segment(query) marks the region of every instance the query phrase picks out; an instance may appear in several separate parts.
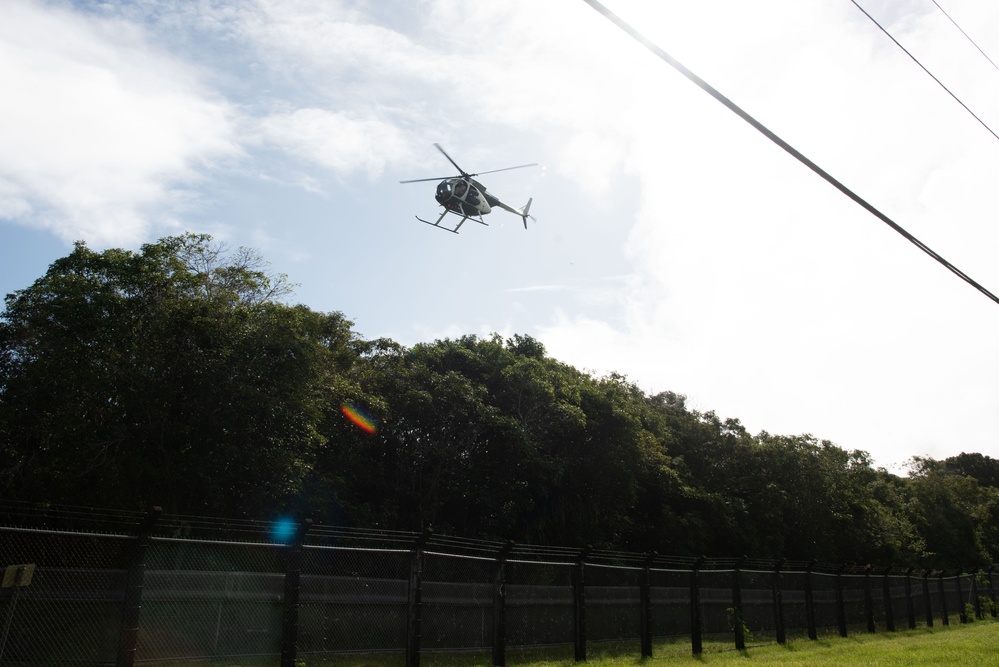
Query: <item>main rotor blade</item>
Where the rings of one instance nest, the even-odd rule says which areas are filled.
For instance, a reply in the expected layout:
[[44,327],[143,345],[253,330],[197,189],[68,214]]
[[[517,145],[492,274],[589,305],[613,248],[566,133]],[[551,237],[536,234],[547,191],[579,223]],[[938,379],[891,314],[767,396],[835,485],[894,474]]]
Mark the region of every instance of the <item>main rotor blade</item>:
[[461,168],[446,152],[438,143],[434,143],[435,147],[445,156],[460,173],[464,177],[469,177],[470,175]]
[[402,184],[419,182],[436,181],[443,180],[453,178],[453,176],[445,176],[443,177],[435,177],[419,179],[405,180],[399,182]]
[[524,168],[529,167],[538,166],[538,163],[532,163],[528,164],[494,170],[484,172],[480,172],[475,174],[471,174],[472,177],[487,174],[495,173],[510,170]]

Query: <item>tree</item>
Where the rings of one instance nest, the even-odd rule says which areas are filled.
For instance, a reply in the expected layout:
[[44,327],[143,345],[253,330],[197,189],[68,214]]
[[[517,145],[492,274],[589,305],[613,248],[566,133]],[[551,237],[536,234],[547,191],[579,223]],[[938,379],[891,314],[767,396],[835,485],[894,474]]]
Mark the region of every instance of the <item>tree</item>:
[[990,540],[995,538],[996,494],[990,489],[981,488],[976,479],[951,472],[943,463],[928,458],[914,457],[910,465],[909,491],[911,498],[909,506],[913,521],[926,543],[926,552],[923,558],[924,563],[933,567],[952,566],[957,563],[966,566],[987,566],[992,564],[995,553],[989,553]]
[[288,292],[284,276],[269,276],[258,256],[244,249],[231,254],[207,236],[190,234],[144,245],[138,253],[115,249],[97,253],[80,243],[31,286],[8,296],[0,328],[0,423],[4,432],[3,495],[24,500],[42,499],[105,506],[164,505],[167,511],[255,516],[298,492],[322,437],[316,428],[330,398],[331,360],[351,339],[350,324],[339,314],[322,314],[275,300]]

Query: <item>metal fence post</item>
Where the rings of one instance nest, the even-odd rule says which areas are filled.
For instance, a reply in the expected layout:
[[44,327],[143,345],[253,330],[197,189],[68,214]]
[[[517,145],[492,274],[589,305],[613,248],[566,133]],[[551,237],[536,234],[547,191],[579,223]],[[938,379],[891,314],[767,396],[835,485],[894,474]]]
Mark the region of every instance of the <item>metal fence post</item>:
[[922,587],[925,604],[926,626],[932,628],[934,622],[932,608],[932,602],[928,580],[933,571],[927,570],[923,573]]
[[574,567],[572,575],[573,603],[573,624],[574,658],[578,662],[586,661],[586,619],[585,596],[585,580],[584,573],[586,560],[592,548],[588,545],[580,554]]
[[844,564],[837,572],[836,577],[836,592],[837,618],[839,633],[841,637],[847,637],[847,629],[845,609],[843,574],[846,567]]
[[996,600],[993,583],[993,576],[994,566],[990,566],[986,571],[987,575],[988,588],[990,601],[992,602],[991,609],[991,617],[997,617],[997,607],[999,607],[999,601]]
[[493,656],[492,661],[493,667],[505,667],[505,650],[506,640],[505,617],[505,587],[506,561],[515,543],[509,540],[498,552],[494,566],[493,579]]
[[807,633],[810,640],[817,640],[817,626],[815,613],[812,575],[812,571],[815,562],[814,560],[807,563],[805,575],[805,595],[806,613]]
[[153,505],[147,513],[137,531],[126,579],[118,650],[116,663],[117,667],[133,667],[136,654],[140,613],[146,563],[146,555],[150,541],[150,533],[162,511],[161,507]]
[[704,557],[700,557],[695,563],[691,572],[690,596],[691,614],[691,633],[692,655],[699,655],[703,652],[702,635],[702,620],[699,589],[699,571],[700,567],[704,562]]
[[651,565],[657,553],[653,551],[648,554],[643,564],[640,574],[640,624],[641,658],[651,658],[653,654],[652,645],[652,615],[651,592],[651,575],[650,571]]
[[882,583],[884,608],[886,627],[887,632],[895,632],[894,612],[891,595],[889,575],[891,571],[891,567],[887,567],[884,572]]
[[905,586],[906,606],[908,629],[916,629],[915,611],[912,595],[911,576],[914,568],[910,567],[905,571]]
[[739,650],[745,650],[745,635],[744,631],[745,627],[742,614],[741,582],[740,581],[740,569],[744,559],[739,559],[735,564],[733,572],[732,591],[732,618],[734,634],[735,648]]
[[407,638],[406,651],[406,667],[419,667],[420,661],[422,621],[422,575],[423,551],[426,543],[432,535],[432,529],[428,528],[416,539],[411,553],[410,574],[408,589]]
[[311,519],[305,519],[297,524],[294,535],[287,547],[285,569],[282,620],[281,667],[294,667],[297,659],[298,637],[299,626],[298,621],[301,570],[303,562],[303,545],[305,536],[312,524]]
[[970,596],[973,602],[976,619],[983,619],[981,602],[979,597],[978,584],[978,575],[983,572],[980,568],[977,573],[972,573],[971,584],[971,591]]
[[772,597],[773,597],[775,629],[776,640],[778,644],[786,644],[786,633],[783,606],[783,592],[781,582],[781,569],[784,563],[783,559],[776,563],[773,575]]
[[968,622],[964,600],[963,592],[961,586],[961,576],[962,570],[960,567],[955,574],[955,584],[957,592],[959,619],[959,623],[964,624]]
[[944,576],[944,571],[942,570],[938,572],[938,588],[940,597],[941,605],[942,624],[945,626],[949,626],[949,615],[946,597],[946,593],[943,580]]

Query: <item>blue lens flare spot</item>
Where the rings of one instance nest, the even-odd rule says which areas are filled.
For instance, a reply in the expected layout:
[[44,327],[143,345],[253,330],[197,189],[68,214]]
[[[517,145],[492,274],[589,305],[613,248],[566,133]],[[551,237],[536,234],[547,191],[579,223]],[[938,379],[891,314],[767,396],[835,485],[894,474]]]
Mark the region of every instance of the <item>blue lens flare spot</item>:
[[277,542],[287,544],[291,542],[295,535],[296,524],[293,519],[286,517],[282,517],[275,521],[271,531],[272,538]]

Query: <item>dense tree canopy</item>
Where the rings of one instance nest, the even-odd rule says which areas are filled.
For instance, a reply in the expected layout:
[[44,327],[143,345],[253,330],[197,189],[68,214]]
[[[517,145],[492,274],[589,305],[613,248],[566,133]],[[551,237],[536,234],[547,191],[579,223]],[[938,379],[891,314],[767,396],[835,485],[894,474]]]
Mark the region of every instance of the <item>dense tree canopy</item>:
[[267,274],[265,263],[250,250],[230,251],[206,236],[183,235],[130,251],[93,252],[80,243],[31,286],[7,296],[0,331],[0,497],[11,499],[131,508],[157,503],[172,512],[261,517],[288,510],[347,525],[412,530],[433,526],[441,533],[573,546],[594,546],[685,555],[743,556],[857,563],[989,565],[999,551],[999,462],[976,453],[943,460],[915,459],[910,476],[900,477],[873,466],[868,455],[807,436],[750,435],[738,420],[690,410],[677,392],[647,395],[622,376],[595,377],[549,357],[540,342],[527,336],[448,339],[404,347],[390,340],[362,340],[341,313],[321,313],[282,302],[290,291],[284,277]]

